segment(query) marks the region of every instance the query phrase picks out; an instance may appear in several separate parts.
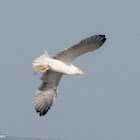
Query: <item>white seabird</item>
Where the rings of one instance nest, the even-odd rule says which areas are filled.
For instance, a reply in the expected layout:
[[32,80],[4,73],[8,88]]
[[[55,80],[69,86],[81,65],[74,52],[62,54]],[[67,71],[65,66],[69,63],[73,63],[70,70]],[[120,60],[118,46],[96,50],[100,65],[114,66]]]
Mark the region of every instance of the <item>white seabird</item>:
[[38,89],[35,96],[34,103],[36,111],[38,112],[40,116],[45,115],[53,104],[57,94],[57,88],[60,80],[63,74],[70,75],[76,74],[80,74],[85,75],[80,69],[73,65],[72,64],[72,63],[76,58],[85,53],[94,51],[95,50],[101,47],[102,45],[106,40],[106,39],[105,35],[95,35],[81,41],[77,44],[57,54],[53,57],[51,58],[45,50],[44,54],[34,60],[32,69],[35,73],[36,74],[41,73],[45,72],[44,73],[41,79],[42,80],[42,84],[41,85]]

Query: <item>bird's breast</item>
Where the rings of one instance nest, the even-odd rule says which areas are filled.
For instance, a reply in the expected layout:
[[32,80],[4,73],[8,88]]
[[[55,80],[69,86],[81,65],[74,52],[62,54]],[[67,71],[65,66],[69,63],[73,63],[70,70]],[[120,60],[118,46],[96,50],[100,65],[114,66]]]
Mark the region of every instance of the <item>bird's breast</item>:
[[69,72],[71,68],[71,66],[67,65],[61,61],[53,59],[50,59],[49,62],[49,69],[54,71],[66,74],[69,74]]

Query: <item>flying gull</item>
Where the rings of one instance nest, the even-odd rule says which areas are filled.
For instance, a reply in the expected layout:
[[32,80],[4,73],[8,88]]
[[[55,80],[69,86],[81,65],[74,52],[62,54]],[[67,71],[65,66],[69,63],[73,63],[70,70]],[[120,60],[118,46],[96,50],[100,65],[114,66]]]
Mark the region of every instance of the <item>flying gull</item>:
[[40,116],[45,115],[53,104],[54,101],[57,95],[57,88],[60,80],[63,74],[68,75],[79,74],[86,75],[80,69],[72,64],[73,61],[78,57],[83,54],[88,53],[86,52],[91,52],[101,47],[102,45],[106,40],[106,39],[105,35],[95,35],[81,41],[70,48],[66,49],[63,51],[57,54],[53,57],[50,57],[47,52],[48,51],[43,52],[45,53],[39,57],[36,58],[33,63],[32,69],[35,73],[36,74],[40,73],[44,73],[41,79],[42,80],[42,84],[41,85],[36,92],[34,100],[34,103],[36,111],[38,112]]

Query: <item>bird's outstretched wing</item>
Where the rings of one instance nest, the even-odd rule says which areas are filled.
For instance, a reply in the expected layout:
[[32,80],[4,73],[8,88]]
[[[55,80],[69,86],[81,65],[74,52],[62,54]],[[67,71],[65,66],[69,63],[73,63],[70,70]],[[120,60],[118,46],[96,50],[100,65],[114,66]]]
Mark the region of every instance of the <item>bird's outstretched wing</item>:
[[56,97],[57,93],[57,87],[61,78],[63,74],[61,73],[56,72],[52,71],[48,70],[50,71],[46,71],[43,75],[41,79],[42,79],[42,84],[37,91],[34,99],[34,103],[36,111],[38,112],[40,116],[45,115],[48,111],[52,105]]
[[93,51],[99,48],[101,47],[99,46],[103,46],[102,45],[106,40],[105,35],[96,35],[92,36],[83,40],[82,40],[77,44],[76,44],[70,48],[67,49],[57,54],[52,58],[57,59],[67,64],[71,64],[77,57],[85,53]]

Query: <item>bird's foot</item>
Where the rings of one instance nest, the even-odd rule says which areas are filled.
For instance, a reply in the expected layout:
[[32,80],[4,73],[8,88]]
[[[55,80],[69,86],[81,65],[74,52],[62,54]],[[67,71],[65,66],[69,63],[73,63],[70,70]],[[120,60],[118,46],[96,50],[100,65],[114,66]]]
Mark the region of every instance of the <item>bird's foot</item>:
[[37,66],[37,71],[34,73],[37,74],[42,73],[48,70],[49,70],[49,65],[44,65],[46,66]]

